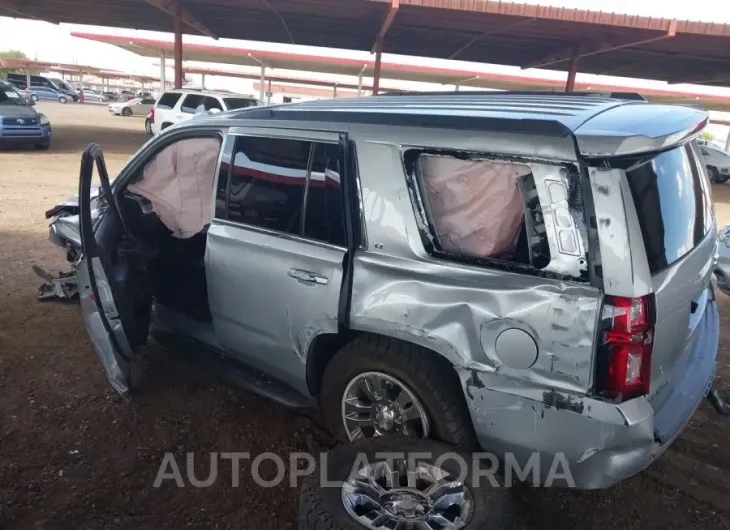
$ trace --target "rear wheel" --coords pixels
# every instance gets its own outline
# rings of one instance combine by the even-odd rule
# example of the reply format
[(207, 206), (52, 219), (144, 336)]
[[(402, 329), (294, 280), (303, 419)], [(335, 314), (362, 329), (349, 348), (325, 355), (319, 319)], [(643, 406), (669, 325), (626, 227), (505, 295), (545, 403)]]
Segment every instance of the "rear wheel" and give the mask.
[(145, 122), (145, 130), (148, 135), (151, 135), (152, 133), (152, 123), (150, 119), (146, 119)]
[(366, 334), (343, 347), (328, 364), (323, 375), (320, 402), (325, 420), (333, 434), (344, 443), (384, 435), (399, 435), (423, 438), (433, 438), (469, 450), (476, 448), (474, 431), (458, 377), (448, 361), (427, 349), (391, 338)]
[(126, 107), (122, 109), (122, 115), (126, 117), (128, 117), (132, 115), (132, 112), (130, 108)]
[(66, 104), (67, 102), (67, 98), (64, 96), (59, 96), (58, 101), (62, 104)]
[(723, 183), (727, 181), (729, 177), (727, 176), (721, 175), (719, 171), (716, 167), (712, 166), (707, 166), (708, 175), (709, 175), (711, 182), (719, 183)]
[(35, 94), (31, 94), (30, 99), (35, 103), (37, 103), (39, 99), (37, 95)]

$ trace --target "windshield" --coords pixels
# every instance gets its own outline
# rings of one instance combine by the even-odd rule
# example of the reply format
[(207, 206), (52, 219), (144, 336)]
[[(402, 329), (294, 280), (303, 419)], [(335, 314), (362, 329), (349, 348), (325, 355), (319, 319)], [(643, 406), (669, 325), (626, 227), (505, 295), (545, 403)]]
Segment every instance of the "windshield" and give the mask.
[(245, 108), (255, 106), (259, 106), (260, 104), (259, 100), (248, 98), (224, 98), (227, 108), (230, 110)]
[(17, 90), (6, 86), (0, 86), (0, 105), (7, 105), (28, 106), (26, 101)]

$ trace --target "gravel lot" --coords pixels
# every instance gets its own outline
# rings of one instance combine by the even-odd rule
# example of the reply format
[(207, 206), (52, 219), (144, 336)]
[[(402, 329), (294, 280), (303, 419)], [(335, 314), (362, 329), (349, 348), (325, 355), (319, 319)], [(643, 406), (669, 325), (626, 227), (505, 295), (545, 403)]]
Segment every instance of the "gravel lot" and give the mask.
[[(89, 141), (101, 144), (112, 176), (145, 140), (143, 119), (108, 116), (103, 106), (43, 104), (37, 106), (50, 117), (55, 129), (51, 151), (0, 151), (0, 529), (130, 528), (223, 528), (280, 529), (296, 527), (297, 490), (285, 486), (269, 489), (256, 487), (250, 473), (242, 472), (238, 489), (231, 487), (230, 467), (221, 466), (219, 480), (210, 488), (176, 487), (171, 480), (156, 489), (152, 486), (166, 452), (173, 452), (181, 465), (187, 452), (195, 452), (199, 476), (204, 478), (211, 451), (275, 452), (286, 460), (291, 451), (320, 451), (331, 441), (314, 420), (221, 384), (164, 351), (150, 348), (137, 368), (138, 392), (131, 404), (112, 393), (89, 343), (77, 304), (36, 302), (38, 279), (30, 269), (34, 263), (51, 270), (66, 268), (61, 251), (47, 242), (47, 223), (42, 212), (77, 191), (79, 155)], [(518, 493), (525, 528), (636, 529), (699, 528), (730, 528), (730, 425), (704, 404), (674, 446), (644, 473), (608, 491), (586, 493), (527, 489)], [(720, 295), (724, 327), (718, 378), (725, 391), (730, 390), (730, 299)], [(718, 223), (730, 223), (730, 184), (713, 187)]]

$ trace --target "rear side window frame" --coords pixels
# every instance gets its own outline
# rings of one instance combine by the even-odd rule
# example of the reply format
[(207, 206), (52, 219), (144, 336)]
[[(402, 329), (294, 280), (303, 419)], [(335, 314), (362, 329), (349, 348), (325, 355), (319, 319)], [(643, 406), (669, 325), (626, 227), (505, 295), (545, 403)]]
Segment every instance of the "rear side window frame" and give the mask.
[[(492, 153), (467, 151), (452, 149), (436, 149), (413, 146), (403, 147), (401, 157), (411, 202), (419, 229), (419, 234), (425, 250), (433, 258), (479, 267), (577, 283), (590, 283), (588, 271), (580, 277), (563, 274), (543, 269), (530, 264), (490, 257), (480, 257), (447, 252), (440, 247), (434, 224), (430, 216), (421, 176), (418, 174), (417, 159), (421, 154), (448, 156), (465, 159), (477, 159), (526, 165), (532, 167), (535, 163), (567, 169), (571, 177), (575, 176), (575, 182), (571, 182), (571, 192), (579, 193), (581, 197), (583, 193), (579, 168), (573, 163), (541, 160), (537, 161), (525, 158)], [(547, 257), (547, 265), (552, 260), (547, 236), (541, 240), (542, 251)], [(539, 215), (542, 216), (542, 205), (539, 205)], [(589, 252), (582, 259), (589, 259)]]
[[(183, 94), (178, 92), (166, 92), (161, 95), (159, 99), (155, 104), (156, 109), (157, 108), (170, 109), (174, 109), (177, 104), (182, 98)], [(170, 96), (176, 96), (174, 103), (171, 105), (163, 104), (162, 101), (165, 97)]]
[[(292, 238), (309, 243), (323, 245), (340, 249), (347, 249), (347, 234), (345, 234), (345, 241), (342, 245), (306, 236), (304, 223), (300, 223), (300, 228), (298, 233), (285, 232), (240, 221), (228, 219), (231, 179), (231, 174), (234, 164), (234, 156), (236, 152), (236, 145), (240, 137), (267, 138), (273, 140), (288, 140), (305, 141), (313, 144), (308, 158), (306, 182), (302, 200), (302, 222), (306, 217), (306, 212), (308, 196), (308, 186), (310, 181), (314, 152), (318, 146), (334, 145), (339, 149), (339, 144), (328, 140), (318, 139), (305, 139), (294, 136), (290, 137), (281, 135), (268, 136), (259, 134), (228, 133), (221, 149), (221, 162), (224, 156), (229, 159), (228, 173), (224, 176), (219, 167), (213, 194), (215, 202), (219, 189), (221, 177), (225, 177), (225, 199), (223, 208), (214, 207), (213, 219), (242, 228), (258, 231), (284, 238)], [(343, 185), (341, 191), (343, 195), (343, 205), (341, 213), (343, 225), (347, 214), (344, 207), (344, 201), (348, 201)], [(340, 168), (340, 178), (343, 179), (344, 168)]]

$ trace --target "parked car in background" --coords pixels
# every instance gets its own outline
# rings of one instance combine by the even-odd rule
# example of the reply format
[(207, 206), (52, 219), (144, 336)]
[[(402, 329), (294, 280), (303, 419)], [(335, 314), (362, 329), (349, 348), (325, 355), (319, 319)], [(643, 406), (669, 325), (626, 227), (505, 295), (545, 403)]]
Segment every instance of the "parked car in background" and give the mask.
[(93, 90), (86, 89), (82, 90), (83, 96), (85, 101), (101, 102), (105, 102), (106, 100), (105, 96)]
[(130, 100), (116, 103), (112, 103), (108, 105), (108, 111), (116, 115), (126, 116), (139, 115), (147, 115), (151, 110), (155, 102), (153, 98), (135, 98)]
[(145, 121), (145, 131), (148, 135), (152, 135), (152, 111), (150, 111), (150, 113), (146, 116)]
[[(52, 89), (67, 96), (68, 100), (74, 101), (78, 101), (79, 97), (79, 92), (72, 86), (64, 80), (57, 78), (38, 75), (30, 75), (31, 89), (36, 88), (47, 88)], [(16, 74), (12, 73), (7, 75), (7, 80), (21, 90), (28, 89), (27, 82), (27, 76), (24, 74)]]
[(46, 116), (33, 108), (35, 101), (25, 97), (12, 84), (0, 81), (0, 146), (19, 145), (32, 145), (37, 149), (48, 149), (51, 142), (52, 130), (50, 122)]
[(259, 99), (230, 92), (201, 90), (179, 89), (165, 92), (160, 97), (155, 104), (152, 114), (152, 132), (156, 134), (173, 124), (189, 119), (198, 114), (209, 112), (213, 113), (265, 105)]
[(711, 181), (718, 183), (723, 183), (730, 179), (730, 153), (708, 143), (698, 146), (710, 177)]
[(56, 101), (63, 104), (73, 100), (68, 94), (60, 92), (51, 88), (43, 87), (31, 87), (31, 89), (23, 91), (23, 94), (35, 103), (40, 100)]
[[(183, 122), (145, 143), (113, 181), (100, 174), (101, 195), (93, 193), (94, 163), (104, 160), (98, 145), (89, 146), (82, 158), (78, 198), (51, 209), (51, 240), (68, 250), (73, 240), (59, 235), (73, 223), (80, 227), (80, 243), (68, 258), (75, 263), (83, 315), (92, 343), (114, 389), (126, 396), (131, 392), (131, 361), (149, 337), (217, 367), (228, 380), (292, 406), (320, 405), (328, 427), (342, 443), (385, 435), (433, 438), (456, 446), (514, 457), (519, 469), (536, 468), (540, 481), (552, 478), (557, 457), (576, 488), (604, 488), (635, 475), (663, 454), (677, 437), (713, 384), (719, 339), (719, 315), (711, 280), (717, 242), (709, 186), (694, 139), (708, 121), (707, 113), (687, 107), (571, 94), (461, 94), (415, 95), (317, 101), (207, 115)], [(171, 106), (204, 104), (209, 94), (173, 92)], [(446, 484), (463, 492), (453, 503), (469, 509), (469, 483)], [(413, 522), (399, 507), (389, 528), (410, 528)], [(325, 527), (353, 528), (358, 525), (346, 515)], [(421, 503), (403, 491), (409, 514)]]
[(122, 89), (124, 90), (121, 90), (118, 96), (118, 100), (121, 101), (128, 101), (134, 99), (136, 96), (134, 92), (130, 90), (126, 89)]

